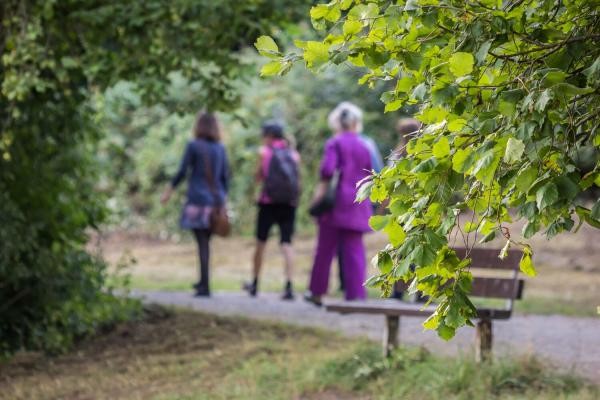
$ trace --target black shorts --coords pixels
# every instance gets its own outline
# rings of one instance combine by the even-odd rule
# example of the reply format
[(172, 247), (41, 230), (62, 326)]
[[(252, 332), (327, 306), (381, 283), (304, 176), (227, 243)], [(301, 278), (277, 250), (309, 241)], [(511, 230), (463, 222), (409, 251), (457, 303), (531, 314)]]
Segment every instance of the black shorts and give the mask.
[(288, 205), (278, 204), (259, 204), (257, 223), (256, 237), (259, 241), (266, 242), (268, 238), (270, 230), (273, 224), (277, 224), (279, 226), (280, 234), (280, 243), (291, 243), (294, 231), (296, 207)]

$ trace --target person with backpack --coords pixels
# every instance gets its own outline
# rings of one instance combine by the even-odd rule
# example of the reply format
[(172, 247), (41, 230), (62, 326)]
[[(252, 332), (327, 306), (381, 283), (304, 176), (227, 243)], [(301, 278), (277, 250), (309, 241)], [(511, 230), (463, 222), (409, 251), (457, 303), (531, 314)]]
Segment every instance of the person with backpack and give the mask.
[(209, 273), (209, 241), (213, 233), (224, 235), (227, 229), (228, 221), (222, 217), (229, 184), (229, 169), (226, 151), (220, 140), (221, 136), (218, 121), (213, 113), (200, 112), (197, 116), (194, 128), (194, 139), (188, 142), (177, 173), (173, 178), (161, 197), (161, 203), (166, 204), (170, 199), (175, 188), (189, 175), (187, 198), (181, 214), (180, 224), (182, 228), (192, 230), (198, 246), (199, 267), (199, 281), (193, 285), (196, 296), (210, 296)]
[(257, 295), (260, 275), (266, 245), (272, 225), (278, 225), (280, 234), (280, 243), (285, 265), (285, 284), (282, 299), (287, 300), (294, 300), (294, 295), (292, 283), (293, 271), (293, 255), (292, 242), (295, 226), (295, 218), (300, 192), (300, 176), (299, 172), (300, 156), (289, 144), (285, 138), (282, 125), (276, 122), (267, 122), (262, 128), (263, 145), (259, 151), (260, 158), (256, 175), (256, 179), (262, 186), (258, 201), (258, 210), (256, 232), (256, 244), (253, 261), (253, 280), (244, 284), (244, 289), (253, 297)]
[(344, 102), (338, 105), (329, 116), (330, 125), (334, 122), (337, 128), (333, 137), (326, 142), (320, 169), (321, 180), (315, 193), (310, 211), (312, 215), (317, 217), (318, 225), (318, 238), (309, 285), (309, 290), (305, 295), (305, 300), (318, 305), (322, 305), (322, 296), (328, 292), (329, 274), (333, 259), (341, 246), (340, 254), (343, 259), (345, 298), (349, 300), (364, 300), (367, 294), (364, 285), (366, 278), (366, 254), (363, 238), (363, 234), (371, 231), (368, 222), (373, 210), (370, 200), (356, 203), (357, 185), (370, 175), (373, 166), (369, 148), (359, 136), (362, 112), (355, 104)]

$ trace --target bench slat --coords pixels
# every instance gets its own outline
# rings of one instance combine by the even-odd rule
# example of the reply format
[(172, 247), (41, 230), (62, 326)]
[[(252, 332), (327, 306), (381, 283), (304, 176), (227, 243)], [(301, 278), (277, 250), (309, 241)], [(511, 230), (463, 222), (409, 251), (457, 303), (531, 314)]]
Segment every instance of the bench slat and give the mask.
[(470, 294), (475, 297), (495, 298), (504, 299), (521, 299), (524, 285), (524, 281), (522, 279), (494, 278), (474, 277), (473, 282), (472, 290)]
[[(474, 277), (472, 291), (470, 294), (475, 297), (480, 297), (506, 299), (521, 299), (525, 282), (521, 279), (500, 278)], [(408, 291), (409, 284), (401, 280), (396, 283), (396, 290), (404, 292)], [(516, 292), (515, 289), (515, 285), (517, 285)]]
[[(473, 248), (468, 256), (472, 259), (471, 268), (485, 268), (494, 269), (517, 270), (519, 269), (519, 264), (522, 254), (519, 250), (509, 250), (505, 259), (503, 260), (498, 257), (500, 250), (496, 249)], [(466, 252), (466, 248), (455, 248), (458, 257), (462, 259), (465, 258)]]
[[(366, 301), (337, 301), (327, 302), (324, 304), (327, 311), (345, 314), (359, 313), (360, 314), (374, 314), (392, 316), (430, 316), (435, 309), (435, 306), (428, 306), (423, 309), (421, 305), (405, 303), (395, 300), (370, 300)], [(478, 314), (478, 318), (495, 319), (505, 319), (510, 318), (511, 310), (487, 308), (482, 308), (477, 310)]]

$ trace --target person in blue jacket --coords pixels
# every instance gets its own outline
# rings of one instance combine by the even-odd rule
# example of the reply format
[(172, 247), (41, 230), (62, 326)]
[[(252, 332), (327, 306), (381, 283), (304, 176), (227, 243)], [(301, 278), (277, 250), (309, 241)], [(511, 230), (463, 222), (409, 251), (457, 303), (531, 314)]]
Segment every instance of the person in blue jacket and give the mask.
[(215, 115), (211, 113), (199, 112), (194, 128), (194, 138), (187, 143), (178, 171), (161, 197), (161, 203), (166, 204), (169, 200), (175, 188), (188, 177), (188, 187), (186, 199), (181, 215), (180, 226), (193, 232), (198, 246), (199, 267), (199, 281), (193, 285), (196, 296), (210, 296), (209, 275), (209, 243), (211, 235), (210, 218), (212, 212), (215, 207), (220, 207), (225, 204), (229, 185), (229, 169), (226, 151), (222, 143), (219, 125)]

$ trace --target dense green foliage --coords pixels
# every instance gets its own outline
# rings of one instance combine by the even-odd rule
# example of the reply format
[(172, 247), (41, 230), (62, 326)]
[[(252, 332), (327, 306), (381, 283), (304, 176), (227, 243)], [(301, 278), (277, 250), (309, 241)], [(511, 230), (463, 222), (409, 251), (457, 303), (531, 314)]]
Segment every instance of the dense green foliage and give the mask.
[(0, 353), (7, 353), (22, 347), (54, 349), (64, 348), (73, 338), (121, 315), (122, 307), (113, 307), (103, 291), (106, 275), (105, 265), (85, 252), (88, 229), (98, 227), (105, 219), (104, 197), (94, 191), (98, 168), (94, 156), (99, 135), (89, 98), (93, 90), (102, 90), (124, 78), (138, 82), (144, 101), (162, 97), (168, 84), (167, 73), (177, 70), (193, 82), (202, 82), (202, 96), (197, 96), (191, 106), (218, 109), (231, 107), (238, 101), (237, 82), (245, 67), (238, 62), (238, 50), (261, 34), (292, 21), (305, 10), (304, 4), (285, 0), (219, 1), (206, 0), (100, 1), (69, 0), (65, 1), (5, 0), (0, 5), (0, 253)]
[[(365, 110), (365, 133), (377, 140), (383, 155), (396, 145), (397, 139), (394, 128), (395, 115), (381, 116), (379, 95), (390, 88), (384, 83), (371, 92), (354, 84), (361, 71), (351, 71), (341, 74), (333, 69), (317, 76), (299, 68), (278, 80), (250, 79), (238, 88), (241, 95), (240, 107), (234, 113), (221, 113), (225, 143), (228, 148), (233, 179), (229, 199), (238, 232), (249, 233), (254, 229), (255, 212), (247, 206), (254, 203), (258, 193), (254, 178), (260, 140), (260, 127), (266, 120), (277, 119), (285, 122), (287, 136), (297, 146), (302, 158), (302, 175), (303, 197), (299, 215), (300, 231), (312, 227), (312, 222), (304, 208), (308, 205), (316, 179), (324, 142), (331, 133), (327, 125), (327, 115), (340, 100), (347, 99), (355, 102)], [(144, 106), (139, 91), (133, 83), (121, 82), (97, 97), (98, 125), (103, 134), (98, 155), (101, 165), (101, 189), (109, 198), (113, 227), (165, 233), (172, 232), (173, 238), (179, 235), (178, 216), (182, 199), (171, 202), (165, 207), (159, 204), (157, 197), (162, 187), (176, 171), (186, 142), (190, 139), (195, 114), (179, 110), (188, 110), (200, 83), (191, 84), (179, 73), (172, 73), (166, 97), (160, 103), (153, 106)], [(242, 58), (246, 64), (253, 64), (257, 57), (246, 53)], [(185, 191), (183, 187), (178, 193), (181, 198)]]
[[(411, 290), (420, 290), (439, 302), (436, 312), (423, 325), (447, 339), (475, 316), (475, 309), (468, 297), (472, 280), (468, 259), (461, 261), (450, 247), (457, 242), (471, 248), (479, 237), (483, 243), (501, 235), (507, 240), (500, 258), (511, 245), (523, 248), (521, 271), (535, 276), (531, 248), (506, 226), (514, 216), (528, 220), (521, 235), (526, 239), (541, 231), (549, 237), (576, 227), (575, 219), (600, 228), (600, 200), (589, 209), (576, 201), (579, 193), (595, 185), (600, 187), (600, 166), (598, 162), (600, 107), (600, 3), (596, 0), (524, 0), (467, 2), (460, 0), (416, 0), (384, 1), (336, 0), (313, 7), (310, 14), (316, 29), (328, 31), (324, 41), (295, 42), (301, 51), (283, 56), (274, 41), (264, 36), (255, 43), (260, 52), (273, 60), (262, 69), (264, 75), (285, 73), (295, 61), (302, 60), (314, 71), (327, 64), (349, 64), (369, 69), (359, 82), (371, 84), (380, 80), (395, 82), (395, 88), (381, 96), (388, 113), (408, 103), (420, 105), (418, 117), (426, 126), (413, 135), (406, 148), (407, 156), (363, 186), (362, 195), (377, 201), (389, 200), (390, 215), (372, 218), (372, 226), (388, 233), (391, 244), (378, 255), (380, 274), (370, 282), (387, 292), (397, 279), (412, 280)], [(591, 165), (585, 170), (577, 160), (586, 152)], [(460, 223), (460, 215), (469, 215), (467, 223)], [(408, 266), (416, 264), (414, 273)]]

